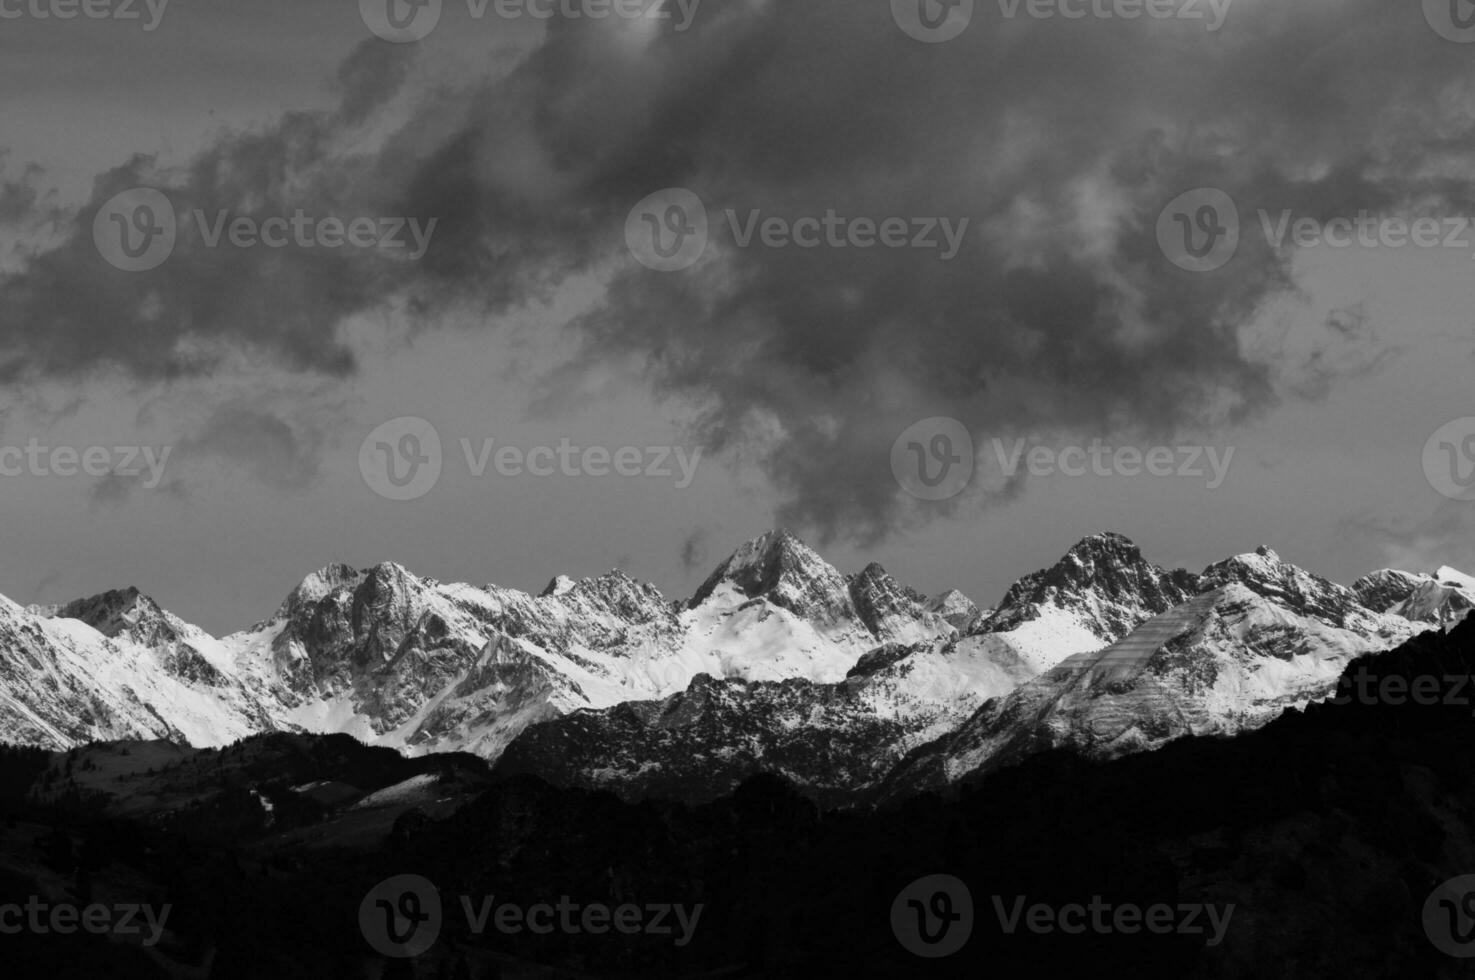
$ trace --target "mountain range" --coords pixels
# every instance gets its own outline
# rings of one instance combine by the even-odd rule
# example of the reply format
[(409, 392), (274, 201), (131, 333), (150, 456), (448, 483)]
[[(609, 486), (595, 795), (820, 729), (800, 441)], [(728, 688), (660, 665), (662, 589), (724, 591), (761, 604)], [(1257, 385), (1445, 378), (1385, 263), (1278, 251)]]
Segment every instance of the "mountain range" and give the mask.
[(390, 563), (363, 570), (333, 564), (303, 579), (270, 617), (242, 632), (217, 639), (131, 588), (52, 607), (23, 607), (0, 597), (0, 723), (10, 741), (57, 750), (97, 741), (149, 740), (216, 748), (261, 733), (340, 733), (411, 756), (467, 752), (495, 764), (501, 775), (535, 774), (557, 785), (609, 790), (631, 801), (655, 796), (699, 803), (728, 793), (757, 772), (780, 774), (824, 805), (885, 801), (957, 785), (1046, 749), (1064, 748), (1097, 759), (1153, 749), (1187, 735), (1230, 735), (1265, 725), (1287, 709), (1327, 698), (1350, 660), (1395, 648), (1417, 633), (1453, 627), (1475, 607), (1475, 579), (1449, 568), (1428, 575), (1385, 569), (1344, 588), (1287, 563), (1266, 548), (1192, 572), (1159, 568), (1119, 534), (1087, 537), (1050, 568), (1023, 577), (989, 610), (955, 591), (930, 598), (898, 582), (877, 564), (845, 576), (790, 533), (775, 530), (740, 547), (686, 600), (674, 600), (618, 571), (582, 582), (559, 577), (541, 593), (435, 582)]

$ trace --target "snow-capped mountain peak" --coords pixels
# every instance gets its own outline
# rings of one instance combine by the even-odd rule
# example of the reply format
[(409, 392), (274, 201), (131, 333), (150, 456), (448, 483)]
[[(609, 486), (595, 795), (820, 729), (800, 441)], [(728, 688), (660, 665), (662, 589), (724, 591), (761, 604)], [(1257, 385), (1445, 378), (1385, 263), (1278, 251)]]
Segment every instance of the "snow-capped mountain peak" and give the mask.
[(85, 622), (104, 635), (113, 638), (123, 634), (146, 643), (148, 637), (171, 631), (171, 625), (163, 609), (151, 598), (142, 594), (137, 588), (129, 587), (74, 601), (54, 611), (56, 617)]
[(726, 584), (749, 598), (764, 598), (775, 605), (822, 628), (847, 625), (859, 619), (845, 577), (793, 534), (785, 530), (775, 530), (744, 544), (715, 571), (690, 600), (688, 608), (698, 608)]
[(849, 580), (849, 592), (860, 619), (880, 642), (913, 643), (945, 635), (955, 628), (944, 617), (930, 609), (926, 597), (900, 584), (879, 563), (873, 563)]
[(1263, 547), (1253, 553), (1240, 555), (1212, 565), (1201, 575), (1201, 588), (1205, 590), (1220, 588), (1232, 584), (1240, 584), (1261, 596), (1273, 600), (1302, 615), (1312, 616), (1345, 627), (1369, 629), (1368, 611), (1354, 591), (1286, 562), (1271, 549)]
[(539, 599), (559, 596), (571, 591), (578, 583), (572, 578), (565, 575), (561, 575), (554, 578), (539, 595)]
[(1433, 576), (1443, 585), (1450, 586), (1470, 592), (1475, 594), (1475, 577), (1448, 566), (1443, 566)]
[(1449, 566), (1444, 566), (1432, 575), (1385, 569), (1365, 577), (1354, 584), (1353, 589), (1362, 604), (1373, 610), (1397, 615), (1415, 622), (1450, 627), (1465, 619), (1475, 604), (1475, 578)]
[(1393, 569), (1382, 569), (1356, 581), (1351, 588), (1363, 606), (1378, 612), (1388, 612), (1408, 600), (1416, 590), (1428, 580), (1429, 576)]
[[(1189, 599), (1199, 588), (1197, 577), (1184, 570), (1168, 571), (1146, 560), (1138, 546), (1122, 535), (1106, 533), (1086, 538), (1070, 549), (1054, 566), (1020, 579), (1008, 592), (996, 611), (975, 629), (979, 632), (1001, 633), (1018, 630), (1035, 621), (1065, 613), (1099, 641), (1098, 646), (1113, 642), (1147, 619)], [(1069, 653), (1082, 652), (1080, 644)]]
[[(604, 712), (543, 733), (544, 747), (576, 731), (591, 773), (611, 757), (599, 740), (621, 729), (624, 706), (667, 701), (693, 727), (637, 726), (620, 736), (643, 741), (659, 760), (628, 744), (619, 765), (605, 766), (606, 782), (648, 769), (692, 773), (709, 765), (725, 781), (790, 758), (781, 770), (797, 778), (875, 785), (904, 754), (956, 731), (993, 701), (1030, 714), (1034, 735), (1013, 739), (1010, 710), (980, 716), (968, 759), (1005, 758), (1038, 744), (1143, 748), (1190, 731), (1229, 731), (1315, 697), (1348, 655), (1389, 647), (1413, 630), (1450, 623), (1475, 608), (1475, 580), (1449, 567), (1431, 576), (1381, 571), (1346, 589), (1287, 563), (1268, 547), (1213, 565), (1202, 576), (1156, 566), (1121, 534), (1086, 537), (1051, 566), (1015, 582), (996, 612), (985, 613), (957, 590), (929, 599), (872, 563), (848, 578), (789, 532), (780, 529), (743, 544), (684, 602), (618, 570), (593, 578), (558, 577), (541, 593), (438, 582), (389, 561), (366, 569), (331, 564), (302, 579), (267, 621), (219, 640), (174, 616), (136, 589), (123, 589), (56, 607), (23, 608), (0, 597), (0, 725), (19, 739), (58, 748), (96, 739), (162, 738), (215, 746), (261, 731), (341, 733), (412, 753), (466, 750), (495, 760), (532, 726)], [(1070, 711), (1036, 711), (1064, 691)], [(973, 765), (954, 756), (954, 772)]]
[(992, 615), (992, 610), (985, 611), (980, 609), (974, 601), (957, 589), (951, 589), (932, 599), (927, 603), (927, 609), (940, 616), (961, 633), (968, 634), (984, 615)]

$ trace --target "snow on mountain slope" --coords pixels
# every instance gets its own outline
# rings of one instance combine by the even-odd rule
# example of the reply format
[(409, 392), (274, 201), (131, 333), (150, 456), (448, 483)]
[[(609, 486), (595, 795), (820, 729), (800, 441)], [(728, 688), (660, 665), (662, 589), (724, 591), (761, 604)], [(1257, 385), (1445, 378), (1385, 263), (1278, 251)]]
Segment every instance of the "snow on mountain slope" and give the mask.
[[(656, 703), (581, 712), (530, 729), (512, 743), (504, 760), (504, 772), (533, 771), (559, 784), (608, 789), (635, 800), (646, 794), (671, 795), (693, 802), (720, 796), (757, 771), (780, 771), (824, 803), (852, 802), (872, 789), (909, 752), (954, 730), (989, 700), (1006, 696), (1044, 669), (1074, 654), (1098, 650), (1146, 619), (1188, 597), (1196, 580), (1185, 572), (1169, 573), (1148, 563), (1127, 539), (1109, 534), (1084, 540), (1051, 568), (1020, 581), (988, 622), (980, 622), (974, 606), (958, 594), (934, 604), (899, 586), (876, 564), (849, 580), (851, 600), (874, 638), (894, 637), (858, 660), (843, 683), (707, 684)], [(833, 579), (827, 592), (779, 588), (829, 612), (829, 621), (845, 625), (850, 615)], [(954, 626), (935, 611), (950, 606), (975, 625), (971, 634), (954, 638), (938, 631)], [(803, 561), (750, 557), (745, 568), (802, 568)], [(740, 571), (709, 591), (708, 603), (727, 585), (746, 581)], [(752, 575), (771, 589), (776, 576)]]
[(1391, 611), (1414, 622), (1430, 624), (1448, 630), (1462, 622), (1475, 606), (1475, 579), (1449, 568), (1443, 568), (1422, 582), (1407, 599)]
[(1346, 664), (1359, 655), (1394, 648), (1423, 628), (1397, 615), (1376, 613), (1359, 605), (1353, 592), (1286, 563), (1267, 548), (1211, 566), (1202, 577), (1205, 592), (1146, 623), (1106, 650), (1075, 655), (1003, 698), (987, 704), (957, 730), (909, 757), (889, 780), (883, 796), (892, 799), (922, 789), (934, 789), (990, 771), (1038, 751), (1065, 747), (1099, 759), (1155, 748), (1186, 735), (1229, 735), (1265, 724), (1286, 709), (1329, 697)]
[(1429, 576), (1392, 569), (1383, 569), (1360, 579), (1353, 584), (1352, 589), (1363, 606), (1376, 612), (1384, 613), (1392, 611), (1395, 607), (1407, 601), (1420, 586), (1429, 580)]
[(875, 566), (848, 580), (791, 534), (775, 531), (743, 546), (684, 604), (671, 603), (652, 587), (618, 572), (580, 582), (559, 578), (537, 597), (506, 588), (440, 584), (388, 563), (363, 572), (337, 564), (304, 579), (269, 621), (221, 640), (190, 636), (194, 647), (280, 707), (272, 721), (279, 728), (348, 733), (367, 742), (416, 753), (466, 749), (493, 759), (526, 726), (577, 710), (671, 697), (702, 675), (756, 682), (796, 679), (838, 684), (867, 652), (889, 642), (933, 643), (956, 638), (957, 628)]
[(996, 611), (973, 628), (975, 633), (991, 634), (1007, 645), (1037, 673), (1050, 669), (1071, 654), (1102, 648), (1125, 635), (1142, 622), (1187, 600), (1199, 589), (1196, 577), (1184, 570), (1168, 571), (1148, 562), (1134, 543), (1119, 534), (1103, 534), (1084, 539), (1051, 568), (1024, 577), (1010, 589)]
[(929, 602), (927, 608), (940, 616), (961, 633), (966, 634), (982, 619), (993, 614), (993, 610), (982, 610), (968, 597), (956, 589), (952, 589), (935, 598)]
[(1475, 578), (1447, 566), (1432, 575), (1411, 573), (1394, 570), (1383, 570), (1359, 580), (1353, 587), (1363, 604), (1378, 611), (1393, 613), (1415, 622), (1441, 626), (1449, 630), (1464, 620), (1475, 606)]
[[(169, 616), (148, 623), (144, 614), (161, 612), (151, 601), (134, 593), (120, 593), (88, 600), (87, 610), (116, 612), (98, 619), (116, 635), (108, 636), (84, 621), (22, 608), (6, 600), (0, 601), (0, 728), (8, 741), (59, 749), (94, 740), (169, 738), (201, 745), (219, 745), (274, 726), (270, 705), (224, 674), (188, 642), (205, 634)], [(160, 643), (150, 647), (133, 639), (135, 629)]]
[[(619, 572), (581, 581), (561, 576), (537, 596), (511, 589), (440, 583), (390, 563), (363, 570), (333, 564), (305, 578), (268, 620), (217, 640), (129, 588), (58, 607), (25, 609), (0, 598), (0, 722), (11, 739), (58, 748), (96, 739), (167, 739), (214, 747), (260, 731), (342, 733), (411, 754), (463, 750), (494, 760), (514, 744), (513, 762), (535, 760), (557, 782), (687, 793), (775, 766), (828, 799), (843, 782), (863, 793), (910, 753), (928, 754), (951, 738), (974, 737), (985, 761), (1055, 741), (1110, 752), (1146, 747), (1187, 732), (1252, 724), (1281, 706), (1315, 696), (1328, 664), (1356, 651), (1394, 645), (1397, 636), (1469, 613), (1475, 581), (1449, 568), (1432, 577), (1378, 572), (1349, 590), (1285, 564), (1267, 549), (1212, 566), (1201, 576), (1156, 567), (1126, 538), (1105, 534), (1083, 540), (1052, 567), (1019, 580), (994, 612), (984, 612), (957, 591), (929, 599), (897, 582), (877, 564), (847, 578), (789, 533), (776, 530), (738, 548), (687, 602), (677, 602)], [(1157, 642), (1164, 623), (1132, 631), (1175, 608), (1203, 628)], [(1029, 730), (980, 732), (978, 720), (1010, 705)], [(1208, 613), (1192, 603), (1201, 592), (1218, 596)], [(1054, 716), (1050, 691), (1066, 695)]]

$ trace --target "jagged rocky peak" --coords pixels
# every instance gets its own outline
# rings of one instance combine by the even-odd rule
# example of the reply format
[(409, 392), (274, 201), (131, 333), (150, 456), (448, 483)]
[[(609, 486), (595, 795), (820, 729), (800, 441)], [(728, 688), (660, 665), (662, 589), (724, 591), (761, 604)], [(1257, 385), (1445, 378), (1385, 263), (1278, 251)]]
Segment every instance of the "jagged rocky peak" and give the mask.
[(973, 627), (985, 613), (967, 596), (954, 588), (930, 600), (927, 605), (927, 610), (940, 616), (961, 633), (965, 633)]
[(724, 585), (729, 585), (750, 598), (762, 597), (802, 618), (821, 624), (858, 617), (845, 578), (798, 538), (787, 530), (775, 530), (743, 545), (714, 572), (690, 601), (689, 606), (699, 607)]
[(551, 597), (558, 599), (570, 609), (593, 608), (612, 614), (627, 622), (640, 623), (666, 618), (672, 614), (671, 604), (655, 586), (635, 579), (622, 571), (617, 569), (597, 578), (582, 580), (559, 592), (552, 593)]
[(82, 621), (107, 637), (128, 639), (147, 645), (158, 645), (182, 640), (184, 625), (169, 614), (152, 599), (132, 586), (76, 600), (51, 612), (54, 617)]
[(872, 563), (861, 572), (848, 578), (849, 593), (853, 604), (862, 622), (872, 635), (883, 641), (919, 638), (918, 631), (931, 635), (949, 635), (954, 628), (937, 613), (929, 609), (927, 596), (899, 583), (879, 563)]
[(309, 575), (290, 593), (279, 611), (279, 616), (286, 619), (299, 610), (314, 605), (335, 591), (356, 584), (363, 574), (345, 563), (333, 563)]
[(356, 600), (372, 603), (402, 597), (430, 583), (424, 583), (406, 568), (396, 563), (388, 562), (377, 565), (366, 571), (355, 589)]
[(1044, 586), (1058, 588), (1071, 587), (1140, 594), (1143, 590), (1160, 589), (1165, 580), (1175, 581), (1184, 590), (1192, 588), (1194, 576), (1184, 570), (1168, 571), (1148, 561), (1135, 543), (1121, 534), (1105, 533), (1086, 538), (1076, 545), (1052, 568), (1043, 573)]
[(1393, 611), (1395, 607), (1406, 602), (1423, 585), (1429, 581), (1430, 577), (1393, 569), (1383, 569), (1362, 578), (1353, 584), (1352, 589), (1364, 606), (1376, 612), (1385, 613)]
[(1240, 555), (1212, 565), (1201, 575), (1202, 589), (1206, 591), (1239, 583), (1261, 596), (1276, 601), (1300, 614), (1314, 616), (1343, 627), (1348, 626), (1349, 616), (1366, 616), (1366, 609), (1354, 591), (1286, 562), (1273, 550), (1263, 547), (1253, 553)]
[(276, 640), (278, 645), (295, 640), (321, 655), (334, 659), (357, 637), (374, 636), (385, 626), (403, 628), (409, 625), (423, 584), (400, 565), (387, 563), (362, 571), (341, 563), (335, 563), (307, 576), (287, 598), (276, 615), (288, 625)]
[(924, 596), (902, 586), (878, 563), (873, 562), (861, 572), (848, 578), (849, 592), (861, 619), (873, 633), (881, 633), (884, 622), (893, 615), (914, 618), (923, 612)]
[(157, 605), (132, 586), (121, 590), (113, 590), (93, 596), (75, 600), (63, 606), (54, 613), (57, 618), (77, 620), (88, 624), (101, 633), (110, 637), (116, 637), (138, 624), (141, 620), (158, 615), (162, 612)]
[(1199, 588), (1198, 577), (1185, 570), (1167, 570), (1148, 561), (1136, 544), (1121, 534), (1103, 533), (1083, 539), (1052, 567), (1020, 579), (1006, 595), (998, 610), (978, 628), (993, 631), (1006, 630), (1037, 617), (1040, 606), (1049, 604), (1061, 608), (1100, 606), (1109, 613), (1111, 606), (1133, 614), (1136, 619), (1118, 624), (1130, 630), (1144, 613), (1159, 614), (1188, 600)]
[(578, 583), (571, 577), (564, 575), (559, 575), (554, 578), (539, 595), (539, 598), (551, 598), (560, 596), (569, 592), (575, 588)]

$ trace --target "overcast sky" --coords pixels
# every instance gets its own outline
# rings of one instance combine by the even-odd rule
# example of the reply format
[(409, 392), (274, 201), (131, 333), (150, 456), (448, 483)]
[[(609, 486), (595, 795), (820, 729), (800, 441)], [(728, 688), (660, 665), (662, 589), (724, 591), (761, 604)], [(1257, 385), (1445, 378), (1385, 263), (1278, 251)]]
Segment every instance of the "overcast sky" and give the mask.
[[(965, 3), (929, 32), (914, 0), (707, 0), (658, 18), (592, 17), (610, 4), (567, 0), (546, 20), (515, 3), (394, 4), (418, 39), (381, 40), (387, 0), (181, 0), (96, 7), (139, 17), (57, 19), (48, 0), (0, 0), (0, 449), (69, 448), (117, 468), (128, 446), (170, 453), (158, 475), (99, 475), (48, 453), (0, 478), (0, 591), (19, 602), (57, 602), (130, 583), (217, 633), (263, 619), (302, 576), (327, 563), (397, 561), (428, 577), (538, 589), (555, 574), (594, 575), (616, 566), (683, 596), (740, 542), (782, 523), (850, 572), (874, 559), (927, 593), (957, 586), (984, 604), (1091, 532), (1128, 534), (1158, 563), (1195, 568), (1263, 544), (1342, 582), (1381, 566), (1475, 568), (1473, 503), (1450, 492), (1425, 448), (1446, 424), (1475, 415), (1475, 229), (1456, 234), (1475, 209), (1475, 50), (1443, 5), (1361, 0), (1164, 0), (1153, 17), (1131, 2)], [(1172, 450), (1171, 477), (1110, 456), (1103, 474), (1076, 474), (1092, 446)], [(689, 248), (667, 262), (639, 242), (647, 220)], [(1043, 453), (1008, 478), (996, 457), (1023, 446)], [(1287, 215), (1304, 223), (1305, 247), (1271, 241)], [(1408, 242), (1417, 218), (1433, 218), (1439, 234)], [(559, 445), (599, 451), (547, 466)], [(1360, 214), (1371, 237), (1345, 243)]]

